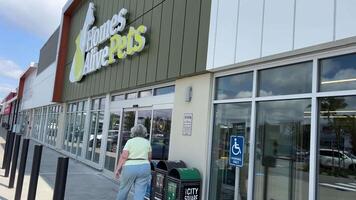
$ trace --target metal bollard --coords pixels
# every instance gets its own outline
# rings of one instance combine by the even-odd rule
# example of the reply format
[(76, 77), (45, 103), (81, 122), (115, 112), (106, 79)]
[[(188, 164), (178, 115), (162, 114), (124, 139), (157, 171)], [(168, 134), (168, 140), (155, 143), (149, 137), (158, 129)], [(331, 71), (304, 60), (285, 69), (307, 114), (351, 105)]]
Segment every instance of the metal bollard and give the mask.
[(15, 136), (15, 142), (14, 151), (12, 157), (12, 161), (10, 177), (9, 182), (8, 188), (13, 188), (14, 184), (14, 183), (16, 172), (19, 151), (21, 139), (21, 135), (17, 134)]
[(7, 131), (6, 140), (4, 152), (2, 165), (2, 169), (5, 169), (7, 156), (9, 143), (10, 135), (11, 132)]
[(13, 149), (14, 138), (15, 134), (11, 132), (10, 134), (8, 150), (6, 158), (5, 170), (5, 174), (4, 177), (8, 177), (9, 176), (10, 168), (11, 161)]
[(53, 197), (53, 200), (64, 200), (66, 184), (68, 168), (69, 157), (59, 157), (58, 159), (56, 175), (55, 185)]
[(19, 167), (19, 171), (17, 180), (15, 196), (15, 200), (19, 200), (21, 199), (21, 195), (22, 191), (24, 177), (26, 165), (28, 151), (29, 143), (29, 139), (23, 139), (23, 141), (21, 153), (21, 158)]
[(37, 187), (39, 173), (41, 161), (43, 145), (35, 145), (33, 160), (33, 164), (32, 165), (30, 181), (29, 185), (28, 200), (35, 200)]

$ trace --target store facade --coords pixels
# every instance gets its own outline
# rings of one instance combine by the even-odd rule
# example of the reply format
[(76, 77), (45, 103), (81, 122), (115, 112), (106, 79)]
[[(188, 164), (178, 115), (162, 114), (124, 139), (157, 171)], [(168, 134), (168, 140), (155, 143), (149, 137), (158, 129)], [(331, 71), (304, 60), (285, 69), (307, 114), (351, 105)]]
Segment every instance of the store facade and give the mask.
[[(212, 1), (210, 25), (207, 69), (214, 73), (214, 82), (212, 107), (209, 190), (209, 199), (353, 199), (355, 195), (356, 154), (355, 107), (356, 84), (355, 86), (356, 69), (355, 65), (356, 53), (355, 39), (356, 33), (355, 24), (352, 19), (355, 15), (352, 9), (356, 4), (351, 1), (268, 1), (217, 1)], [(229, 164), (230, 136), (241, 136), (245, 138), (244, 166), (238, 170)]]
[[(99, 1), (71, 0), (64, 6), (61, 25), (58, 31), (58, 44), (51, 47), (56, 53), (55, 59), (45, 65), (54, 80), (52, 91), (46, 92), (46, 103), (31, 105), (42, 101), (33, 98), (23, 99), (21, 115), (30, 117), (31, 137), (99, 170), (111, 178), (121, 151), (130, 136), (130, 128), (137, 124), (143, 124), (149, 132), (147, 139), (151, 142), (154, 160), (183, 160), (188, 166), (197, 168), (202, 176), (202, 199), (352, 199), (356, 193), (355, 177), (356, 131), (355, 111), (356, 89), (356, 23), (352, 19), (356, 17), (352, 9), (356, 6), (353, 1), (331, 0), (300, 1), (292, 0), (267, 0), (245, 1), (200, 0), (194, 1), (168, 0), (111, 0)], [(229, 163), (230, 136), (243, 136), (245, 141), (244, 148), (244, 165), (238, 170)], [(24, 95), (30, 93), (31, 89), (25, 81)]]
[[(157, 1), (150, 0), (94, 1), (75, 1), (68, 2), (64, 8), (60, 31), (60, 35), (54, 91), (52, 100), (63, 105), (63, 131), (58, 136), (59, 149), (67, 155), (102, 171), (107, 177), (114, 178), (113, 172), (120, 154), (126, 142), (130, 137), (130, 128), (137, 124), (143, 124), (149, 132), (147, 139), (151, 142), (153, 159), (158, 160), (183, 160), (190, 167), (198, 168), (205, 182), (208, 171), (206, 167), (208, 140), (208, 132), (210, 91), (212, 75), (206, 71), (206, 63), (209, 27), (210, 1), (179, 1), (175, 0)], [(194, 125), (190, 131), (190, 135), (183, 135), (183, 120), (186, 113), (194, 114)], [(202, 184), (205, 190), (206, 184)]]
[(17, 132), (23, 134), (27, 137), (30, 137), (38, 142), (45, 144), (53, 148), (57, 148), (57, 139), (60, 117), (62, 110), (62, 105), (52, 102), (52, 97), (54, 86), (54, 80), (56, 68), (56, 55), (58, 42), (59, 30), (58, 28), (46, 42), (40, 51), (39, 59), (39, 63), (31, 63), (26, 71), (21, 75), (19, 83), (19, 90), (18, 95), (19, 103), (18, 116), (16, 121), (17, 125)]

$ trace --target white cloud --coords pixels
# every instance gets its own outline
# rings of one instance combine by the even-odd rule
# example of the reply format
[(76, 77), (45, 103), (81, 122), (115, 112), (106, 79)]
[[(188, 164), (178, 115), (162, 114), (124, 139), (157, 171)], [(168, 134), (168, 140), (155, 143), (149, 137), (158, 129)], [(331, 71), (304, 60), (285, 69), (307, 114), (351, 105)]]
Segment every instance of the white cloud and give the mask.
[(61, 16), (62, 8), (67, 0), (0, 0), (0, 17), (2, 17), (14, 24), (43, 38), (46, 39), (50, 36), (59, 25)]
[(12, 91), (16, 91), (15, 90), (12, 85), (2, 84), (0, 84), (0, 93), (6, 93), (6, 94)]
[(8, 78), (17, 79), (22, 75), (23, 71), (14, 61), (10, 60), (8, 60), (0, 58), (0, 76)]

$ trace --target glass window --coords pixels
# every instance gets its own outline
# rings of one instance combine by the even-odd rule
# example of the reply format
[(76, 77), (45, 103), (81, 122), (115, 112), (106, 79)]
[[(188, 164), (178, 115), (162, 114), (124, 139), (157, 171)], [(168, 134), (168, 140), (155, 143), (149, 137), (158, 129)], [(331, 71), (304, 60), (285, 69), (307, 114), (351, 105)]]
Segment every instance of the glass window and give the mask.
[(141, 91), (139, 92), (139, 96), (140, 98), (152, 96), (152, 90), (144, 90), (146, 91)]
[(320, 83), (319, 87), (320, 91), (328, 91), (347, 90), (356, 89), (356, 54), (350, 54), (324, 59), (320, 60)]
[(125, 100), (125, 95), (116, 95), (111, 97), (111, 101), (118, 101)]
[(121, 152), (127, 141), (131, 138), (130, 133), (131, 135), (131, 129), (135, 124), (136, 112), (134, 111), (124, 111), (123, 114), (122, 126), (121, 131), (121, 136), (120, 142), (121, 142), (119, 151)]
[(168, 160), (169, 146), (171, 128), (171, 124), (172, 110), (170, 109), (162, 109), (160, 110), (154, 110), (153, 113), (153, 126), (151, 139), (152, 153), (152, 159), (161, 160)]
[(149, 139), (149, 136), (151, 128), (151, 124), (152, 110), (138, 110), (137, 113), (137, 124), (141, 124), (145, 126), (147, 130), (148, 135), (147, 135), (146, 139)]
[[(66, 117), (66, 128), (64, 145), (66, 150), (71, 153), (75, 155), (81, 156), (82, 152), (83, 139), (84, 131), (84, 126), (86, 114), (85, 109), (85, 100), (80, 102), (73, 103), (68, 105), (71, 109), (72, 107), (71, 112), (67, 112)], [(58, 106), (54, 106), (52, 110), (53, 110), (53, 114), (52, 118), (53, 122), (52, 121), (53, 125), (57, 126), (58, 118), (58, 112), (60, 111), (60, 107)], [(57, 128), (56, 128), (54, 134), (57, 135)], [(95, 100), (93, 100), (97, 102), (99, 101)], [(53, 143), (55, 142), (54, 140)]]
[(309, 167), (310, 131), (310, 121), (311, 101), (308, 99), (290, 100), (261, 102), (257, 103), (256, 145), (255, 152), (254, 191), (255, 199), (308, 199)]
[(258, 78), (259, 76), (258, 89), (258, 96), (262, 97), (262, 96), (285, 95), (293, 94), (310, 93), (312, 89), (312, 62), (306, 62), (302, 63), (296, 64), (286, 66), (278, 67), (259, 71)]
[(154, 89), (154, 94), (155, 96), (168, 94), (176, 92), (175, 91), (175, 86), (173, 85), (174, 86), (170, 86), (158, 88)]
[(252, 97), (253, 74), (253, 72), (248, 72), (250, 73), (246, 73), (220, 77), (216, 79), (216, 86), (215, 99), (220, 100), (228, 99), (243, 98), (247, 98)]
[(130, 93), (126, 94), (126, 99), (134, 99), (138, 97), (138, 96), (137, 92), (133, 92), (135, 93)]
[(356, 127), (356, 96), (347, 96), (345, 97), (328, 97), (319, 99), (319, 143), (320, 147), (319, 164), (319, 177), (318, 182), (319, 192), (318, 196), (320, 200), (336, 199), (351, 200), (355, 199), (356, 191)]
[(100, 104), (99, 108), (100, 110), (104, 110), (105, 108), (105, 98), (101, 98), (100, 100)]
[(92, 99), (92, 104), (91, 109), (94, 110), (98, 110), (100, 105), (100, 99), (94, 99), (93, 101)]
[(116, 165), (115, 161), (116, 163), (115, 157), (116, 159), (117, 146), (119, 129), (120, 125), (120, 113), (116, 112), (110, 114), (110, 118), (108, 134), (107, 145), (106, 149), (105, 162), (104, 167), (109, 170), (112, 171), (114, 171)]
[(231, 136), (244, 136), (245, 138), (244, 166), (240, 170), (239, 188), (241, 200), (246, 200), (247, 198), (248, 175), (249, 161), (249, 149), (250, 125), (251, 103), (236, 103), (232, 104), (220, 104), (215, 106), (214, 113), (214, 117), (213, 140), (211, 156), (212, 156), (211, 163), (211, 170), (210, 175), (211, 179), (210, 184), (210, 199), (233, 200), (235, 195), (236, 167), (229, 165), (228, 156), (229, 158), (229, 145)]
[(99, 163), (100, 152), (101, 146), (102, 137), (104, 120), (105, 98), (98, 98), (100, 99), (95, 99), (91, 101), (92, 106), (92, 110), (90, 112), (90, 122), (89, 135), (87, 145), (86, 159)]

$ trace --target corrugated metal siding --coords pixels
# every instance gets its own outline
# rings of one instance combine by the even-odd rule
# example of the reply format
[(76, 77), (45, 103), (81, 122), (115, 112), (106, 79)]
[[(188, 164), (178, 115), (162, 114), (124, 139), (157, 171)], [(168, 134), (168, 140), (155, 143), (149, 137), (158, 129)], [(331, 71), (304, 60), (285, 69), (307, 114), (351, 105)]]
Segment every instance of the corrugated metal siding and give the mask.
[(146, 34), (146, 48), (139, 55), (131, 56), (112, 65), (103, 68), (93, 74), (88, 75), (79, 83), (69, 83), (69, 75), (71, 62), (74, 55), (75, 47), (74, 41), (82, 26), (85, 15), (88, 7), (89, 1), (84, 1), (73, 16), (71, 24), (71, 28), (69, 36), (69, 45), (64, 85), (63, 100), (68, 101), (104, 94), (110, 92), (120, 91), (175, 79), (181, 76), (187, 76), (205, 72), (206, 62), (211, 0), (129, 0), (93, 0), (96, 7), (96, 20), (95, 25), (99, 26), (105, 21), (109, 19), (122, 8), (129, 9), (129, 14), (127, 27), (131, 25), (135, 27), (142, 24), (147, 26), (148, 30)]
[(37, 75), (41, 73), (43, 71), (55, 61), (56, 57), (58, 43), (59, 31), (59, 26), (41, 49), (40, 52), (39, 62), (37, 71)]

